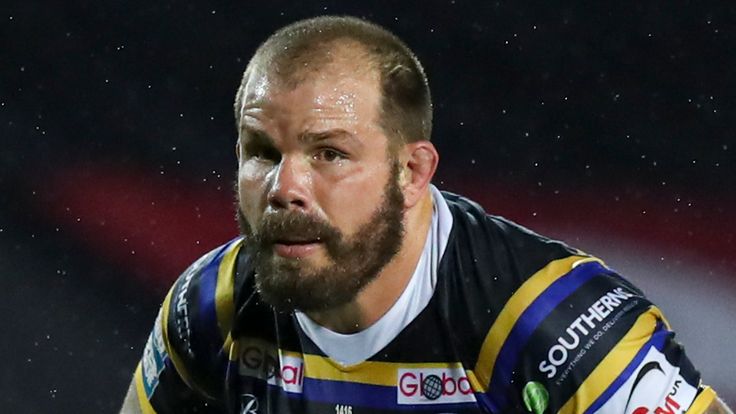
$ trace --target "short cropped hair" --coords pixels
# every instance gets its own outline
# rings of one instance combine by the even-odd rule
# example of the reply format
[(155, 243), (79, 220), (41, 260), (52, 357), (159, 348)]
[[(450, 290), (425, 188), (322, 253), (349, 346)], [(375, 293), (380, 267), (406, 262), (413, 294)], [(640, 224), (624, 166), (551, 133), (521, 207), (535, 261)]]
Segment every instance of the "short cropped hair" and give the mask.
[(427, 78), (421, 64), (413, 52), (396, 36), (384, 28), (359, 18), (346, 16), (323, 16), (295, 22), (277, 31), (261, 44), (248, 64), (237, 92), (235, 102), (236, 126), (240, 128), (241, 109), (243, 104), (245, 86), (254, 67), (260, 64), (267, 64), (266, 70), (280, 79), (299, 83), (299, 70), (309, 64), (319, 64), (337, 44), (344, 42), (355, 42), (363, 47), (369, 61), (379, 73), (381, 90), (380, 124), (387, 136), (393, 140), (394, 144), (424, 140), (430, 140), (432, 125), (432, 101)]

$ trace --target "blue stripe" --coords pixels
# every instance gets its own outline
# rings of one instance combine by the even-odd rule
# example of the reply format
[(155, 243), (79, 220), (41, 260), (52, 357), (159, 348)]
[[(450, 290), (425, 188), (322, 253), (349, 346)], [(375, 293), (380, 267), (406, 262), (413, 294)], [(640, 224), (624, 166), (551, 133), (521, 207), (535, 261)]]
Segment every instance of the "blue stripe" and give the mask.
[(212, 258), (208, 260), (201, 272), (198, 288), (198, 296), (197, 335), (191, 340), (208, 349), (214, 351), (220, 350), (224, 344), (224, 340), (219, 329), (216, 308), (216, 302), (215, 293), (220, 263), (229, 247), (240, 239), (234, 239), (217, 249), (214, 253)]
[(376, 408), (391, 408), (395, 407), (397, 399), (397, 388), (393, 387), (367, 384), (305, 378), (303, 385), (303, 395), (307, 400), (331, 403), (337, 403)]
[(495, 412), (500, 411), (508, 404), (508, 395), (507, 389), (511, 386), (510, 381), (521, 354), (531, 336), (549, 313), (583, 284), (594, 277), (610, 271), (597, 262), (589, 262), (576, 267), (567, 274), (559, 278), (540, 294), (521, 314), (499, 352), (488, 389), (488, 400), (491, 410)]
[(627, 367), (606, 390), (584, 413), (592, 413), (596, 411), (611, 398), (639, 367), (639, 366), (651, 347), (654, 347), (661, 351), (670, 332), (664, 329), (664, 324), (660, 321), (658, 321), (653, 334), (649, 341), (645, 343), (629, 365)]

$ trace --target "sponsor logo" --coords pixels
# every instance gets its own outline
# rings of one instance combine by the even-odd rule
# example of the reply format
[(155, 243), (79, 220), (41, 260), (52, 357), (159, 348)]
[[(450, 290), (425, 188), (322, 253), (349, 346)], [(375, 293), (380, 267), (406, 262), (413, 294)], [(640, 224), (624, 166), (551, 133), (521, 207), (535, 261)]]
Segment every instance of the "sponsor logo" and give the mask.
[(163, 340), (161, 324), (161, 312), (159, 312), (152, 333), (150, 334), (143, 353), (141, 364), (144, 387), (145, 391), (149, 399), (159, 382), (159, 376), (165, 366), (165, 359), (167, 356)]
[(178, 335), (184, 346), (186, 353), (190, 358), (194, 358), (194, 353), (191, 347), (191, 326), (189, 310), (188, 294), (193, 278), (197, 272), (197, 264), (188, 270), (174, 299), (174, 308), (175, 314), (174, 321)]
[(427, 398), (431, 400), (435, 400), (439, 398), (443, 393), (442, 380), (439, 376), (435, 375), (427, 375), (421, 383), (421, 394)]
[[(670, 391), (663, 402), (662, 402), (653, 410), (654, 414), (675, 414), (680, 412), (681, 403), (676, 398), (679, 388), (683, 381), (679, 379), (674, 382), (674, 383)], [(651, 412), (647, 407), (642, 406), (635, 408), (632, 412), (632, 414), (647, 414)]]
[(557, 375), (559, 367), (566, 363), (572, 353), (582, 345), (582, 340), (592, 334), (592, 339), (597, 341), (616, 321), (610, 320), (595, 331), (607, 318), (613, 311), (635, 295), (619, 287), (610, 291), (599, 298), (583, 313), (578, 316), (566, 329), (564, 334), (557, 338), (557, 343), (550, 347), (547, 352), (547, 359), (540, 362), (539, 367), (540, 372), (545, 373), (550, 380)]
[[(630, 392), (628, 400), (626, 405), (628, 406), (636, 390), (638, 385), (643, 381), (648, 373), (658, 371), (664, 374), (661, 365), (656, 361), (652, 361), (645, 364), (639, 371), (635, 379)], [(632, 414), (644, 414), (638, 412), (636, 409)]]
[(650, 347), (642, 360), (623, 386), (600, 408), (600, 412), (621, 412), (627, 414), (680, 414), (685, 412), (695, 399), (697, 392), (697, 386), (689, 384), (683, 377), (679, 367), (669, 361), (663, 352), (654, 347)]
[(250, 394), (245, 394), (241, 396), (241, 409), (240, 414), (257, 414), (259, 406), (258, 399), (254, 395)]
[(265, 380), (269, 384), (278, 386), (288, 392), (297, 393), (301, 393), (304, 379), (304, 360), (300, 357), (278, 353), (276, 348), (263, 343), (264, 344), (249, 344), (243, 347), (242, 351), (239, 358), (239, 371), (241, 375)]
[(436, 404), (474, 402), (475, 398), (469, 379), (462, 368), (428, 368), (424, 369), (398, 369), (398, 391), (397, 400), (398, 404)]
[(543, 414), (547, 408), (549, 403), (549, 393), (543, 385), (539, 382), (531, 381), (526, 384), (522, 392), (523, 400), (527, 410), (535, 414)]

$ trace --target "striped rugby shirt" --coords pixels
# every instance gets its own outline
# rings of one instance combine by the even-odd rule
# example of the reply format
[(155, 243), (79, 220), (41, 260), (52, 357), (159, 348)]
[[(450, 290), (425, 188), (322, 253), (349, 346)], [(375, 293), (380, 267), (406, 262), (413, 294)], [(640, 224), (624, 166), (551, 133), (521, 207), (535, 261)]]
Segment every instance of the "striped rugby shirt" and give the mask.
[(451, 228), (441, 237), (428, 237), (443, 247), (431, 267), (432, 288), (398, 328), (387, 327), (390, 336), (356, 361), (332, 357), (324, 351), (304, 315), (277, 312), (262, 301), (254, 288), (253, 266), (240, 237), (203, 256), (178, 278), (164, 301), (134, 377), (143, 413), (320, 413), (324, 414), (399, 413), (646, 413), (702, 413), (715, 397), (714, 390), (701, 384), (700, 377), (677, 342), (661, 312), (636, 288), (599, 260), (554, 240), (548, 239), (500, 217), (486, 214), (481, 207), (466, 198), (434, 189), (436, 223), (437, 209), (450, 214)]

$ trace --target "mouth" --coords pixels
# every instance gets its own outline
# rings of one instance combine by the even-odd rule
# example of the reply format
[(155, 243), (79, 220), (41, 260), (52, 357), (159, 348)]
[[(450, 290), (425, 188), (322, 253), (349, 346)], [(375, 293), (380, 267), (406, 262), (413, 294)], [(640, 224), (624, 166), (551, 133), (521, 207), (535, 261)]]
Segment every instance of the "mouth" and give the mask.
[(293, 239), (281, 239), (273, 241), (273, 248), (275, 253), (280, 256), (287, 258), (300, 258), (305, 257), (315, 252), (323, 242), (318, 239), (305, 240)]

